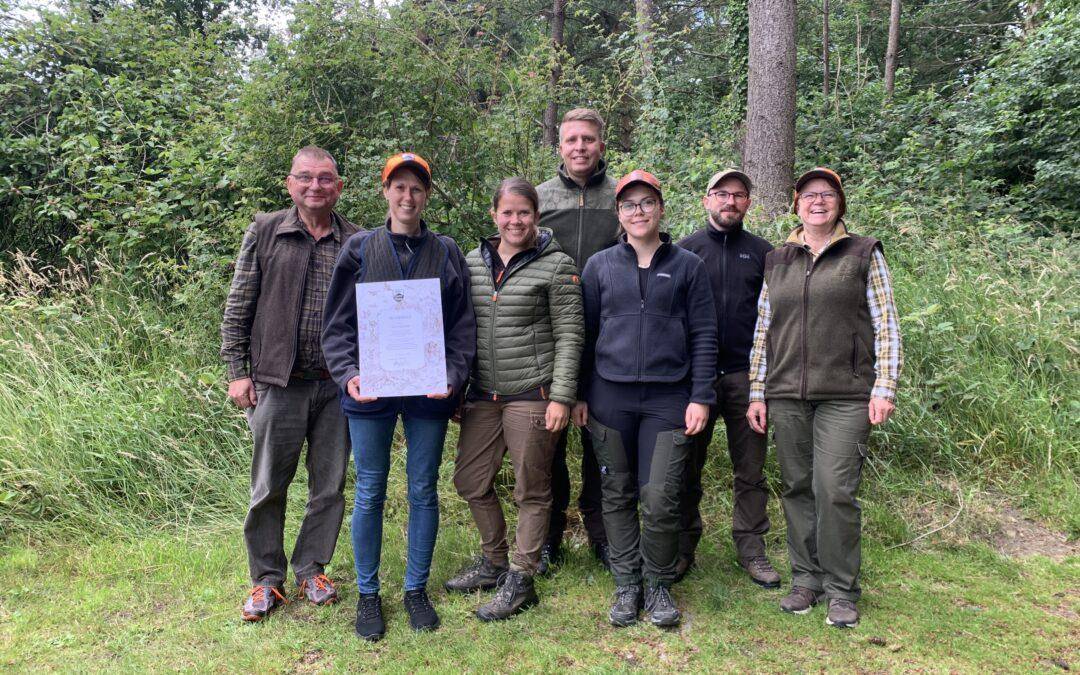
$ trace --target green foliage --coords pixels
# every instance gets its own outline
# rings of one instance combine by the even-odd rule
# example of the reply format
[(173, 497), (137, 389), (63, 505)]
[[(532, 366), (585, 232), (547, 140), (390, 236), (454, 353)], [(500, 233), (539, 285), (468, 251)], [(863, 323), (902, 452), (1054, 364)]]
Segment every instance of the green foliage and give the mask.
[(230, 159), (230, 130), (224, 116), (225, 103), (240, 83), (231, 63), (209, 38), (180, 31), (166, 16), (119, 8), (92, 22), (82, 15), (43, 14), (41, 19), (4, 33), (0, 46), (0, 181), (0, 235), (13, 249), (39, 250), (50, 258), (61, 252), (89, 254), (100, 249), (136, 262), (141, 260), (175, 262), (190, 254), (192, 232), (214, 227), (246, 202), (234, 179)]

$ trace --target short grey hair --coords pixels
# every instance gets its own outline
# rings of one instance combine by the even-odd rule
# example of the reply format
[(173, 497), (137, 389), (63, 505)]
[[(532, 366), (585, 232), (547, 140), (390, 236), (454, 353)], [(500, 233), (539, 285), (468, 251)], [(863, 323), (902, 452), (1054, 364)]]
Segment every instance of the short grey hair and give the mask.
[(316, 145), (308, 145), (299, 149), (293, 157), (292, 160), (293, 163), (301, 157), (314, 160), (328, 161), (333, 164), (335, 172), (338, 172), (338, 164), (334, 157), (326, 150)]

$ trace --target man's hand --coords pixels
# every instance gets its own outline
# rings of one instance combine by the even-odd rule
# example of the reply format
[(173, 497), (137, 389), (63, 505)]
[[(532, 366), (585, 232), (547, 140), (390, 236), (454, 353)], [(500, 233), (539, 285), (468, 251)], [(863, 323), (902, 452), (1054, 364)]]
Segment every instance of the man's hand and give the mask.
[(246, 409), (257, 405), (257, 394), (252, 379), (248, 377), (246, 377), (230, 382), (228, 388), (228, 396), (236, 406), (242, 409)]
[(869, 419), (871, 424), (876, 425), (885, 424), (895, 409), (895, 405), (889, 400), (875, 397), (870, 399), (869, 404)]
[(588, 404), (584, 401), (577, 401), (572, 408), (572, 420), (575, 426), (580, 427), (586, 426), (588, 422)]
[(453, 391), (451, 386), (448, 385), (447, 389), (445, 393), (431, 393), (426, 395), (427, 398), (434, 399), (445, 399), (451, 396)]
[(550, 432), (561, 432), (568, 424), (571, 412), (570, 406), (556, 401), (550, 401), (546, 409), (545, 416), (545, 421), (546, 429)]
[(377, 400), (377, 397), (365, 397), (361, 396), (359, 387), (360, 383), (360, 377), (356, 376), (349, 380), (347, 384), (347, 393), (356, 402), (361, 404), (371, 402)]
[(765, 401), (754, 401), (749, 404), (746, 417), (752, 430), (760, 434), (765, 434), (767, 429), (767, 407)]
[(709, 406), (699, 403), (692, 402), (688, 406), (685, 413), (686, 435), (695, 435), (701, 432), (705, 427), (707, 423), (709, 415)]

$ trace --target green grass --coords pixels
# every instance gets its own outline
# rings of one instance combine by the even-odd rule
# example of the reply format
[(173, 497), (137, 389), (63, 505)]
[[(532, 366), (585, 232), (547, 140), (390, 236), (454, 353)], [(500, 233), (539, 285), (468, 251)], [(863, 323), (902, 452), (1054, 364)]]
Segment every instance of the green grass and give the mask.
[[(805, 616), (784, 615), (776, 607), (781, 592), (758, 589), (733, 565), (731, 546), (720, 527), (710, 528), (703, 543), (699, 568), (675, 590), (686, 617), (681, 629), (667, 633), (645, 625), (615, 630), (604, 620), (613, 584), (579, 541), (571, 547), (567, 563), (537, 586), (543, 602), (525, 615), (501, 624), (484, 625), (471, 615), (482, 596), (447, 596), (440, 584), (476, 549), (477, 537), (458, 512), (444, 523), (432, 575), (433, 596), (444, 625), (434, 634), (413, 634), (400, 605), (406, 515), (398, 510), (390, 516), (383, 555), (383, 588), (389, 631), (384, 641), (372, 646), (351, 633), (356, 592), (346, 529), (329, 573), (339, 582), (344, 602), (322, 609), (293, 602), (261, 624), (242, 624), (238, 610), (248, 586), (239, 516), (230, 526), (163, 533), (150, 538), (104, 539), (88, 545), (15, 545), (0, 556), (0, 668), (7, 670), (118, 670), (277, 671), (334, 670), (532, 672), (585, 668), (591, 671), (676, 669), (696, 671), (921, 670), (960, 672), (1054, 670), (1054, 659), (1075, 667), (1080, 663), (1080, 559), (1054, 564), (1045, 559), (1010, 562), (981, 545), (915, 551), (904, 548), (887, 551), (875, 540), (866, 542), (861, 626), (848, 632), (825, 626), (822, 607)], [(770, 535), (770, 552), (778, 563), (783, 559), (781, 542)], [(294, 499), (292, 514), (302, 505)]]

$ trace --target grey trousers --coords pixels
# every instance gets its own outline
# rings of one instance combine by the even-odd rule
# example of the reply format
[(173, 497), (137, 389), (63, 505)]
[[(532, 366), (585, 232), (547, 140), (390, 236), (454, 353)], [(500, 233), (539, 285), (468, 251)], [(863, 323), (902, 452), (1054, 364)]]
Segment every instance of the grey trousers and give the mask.
[(255, 444), (252, 461), (250, 504), (244, 527), (251, 580), (255, 584), (282, 585), (286, 577), (286, 559), (283, 543), (287, 490), (295, 475), (305, 440), (308, 447), (305, 463), (309, 478), (306, 510), (290, 561), (297, 581), (322, 573), (332, 557), (343, 518), (345, 504), (343, 493), (349, 453), (348, 425), (338, 402), (339, 389), (332, 379), (317, 381), (292, 380), (287, 388), (256, 383), (258, 405), (245, 411)]
[(771, 399), (767, 402), (769, 419), (772, 425), (783, 484), (782, 500), (787, 527), (787, 546), (792, 569), (793, 584), (825, 593), (827, 597), (857, 601), (860, 596), (859, 575), (861, 564), (861, 512), (856, 496), (859, 487), (870, 427), (867, 401), (834, 400), (818, 401)]

